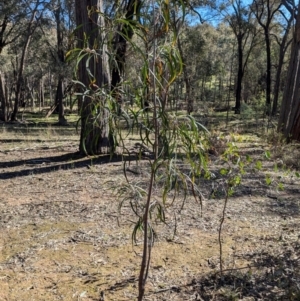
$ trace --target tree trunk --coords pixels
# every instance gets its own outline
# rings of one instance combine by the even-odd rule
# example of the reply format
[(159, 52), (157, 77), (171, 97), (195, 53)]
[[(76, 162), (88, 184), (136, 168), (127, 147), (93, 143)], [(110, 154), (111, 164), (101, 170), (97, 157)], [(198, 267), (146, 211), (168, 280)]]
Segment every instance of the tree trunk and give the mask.
[(132, 28), (128, 23), (133, 20), (134, 15), (138, 12), (141, 4), (141, 0), (130, 0), (126, 6), (124, 11), (126, 11), (125, 16), (127, 23), (123, 22), (119, 25), (114, 37), (113, 45), (115, 53), (115, 62), (113, 63), (111, 75), (111, 90), (113, 95), (117, 101), (119, 106), (121, 106), (123, 102), (123, 96), (119, 93), (118, 89), (118, 85), (120, 84), (122, 76), (124, 72), (124, 68), (125, 64), (127, 48), (127, 40), (130, 40), (133, 36), (134, 32)]
[(1, 106), (0, 115), (0, 120), (4, 121), (4, 122), (8, 121), (8, 94), (7, 87), (5, 81), (5, 80), (0, 71), (0, 102)]
[(59, 120), (59, 125), (66, 125), (68, 124), (67, 121), (64, 116), (64, 112), (63, 97), (64, 90), (63, 83), (63, 78), (61, 75), (58, 80), (58, 82), (56, 94), (56, 108), (58, 108)]
[(275, 116), (277, 112), (278, 102), (280, 88), (281, 80), (281, 74), (284, 61), (284, 59), (285, 53), (282, 53), (282, 50), (280, 49), (279, 59), (277, 68), (276, 72), (275, 81), (273, 92), (273, 98), (272, 113), (271, 111), (272, 116)]
[(42, 77), (39, 82), (39, 102), (40, 108), (43, 108), (44, 106), (45, 95), (44, 94), (44, 78)]
[(282, 41), (280, 45), (279, 58), (274, 87), (273, 94), (272, 116), (275, 116), (277, 112), (278, 100), (281, 83), (281, 78), (282, 66), (283, 68), (285, 54), (288, 47), (292, 40), (288, 41), (288, 38), (293, 18), (295, 17), (292, 14), (290, 18), (287, 22), (287, 27), (283, 36)]
[(269, 115), (270, 115), (271, 107), (271, 50), (269, 33), (269, 29), (267, 26), (265, 29), (265, 39), (266, 47), (267, 63), (266, 82), (266, 114)]
[(18, 72), (17, 73), (17, 78), (16, 87), (15, 98), (14, 109), (11, 116), (11, 120), (14, 121), (17, 119), (17, 115), (19, 108), (22, 91), (22, 87), (24, 84), (23, 73), (25, 68), (25, 64), (29, 46), (32, 36), (37, 26), (37, 20), (35, 20), (35, 18), (38, 8), (38, 2), (33, 10), (27, 29), (27, 34), (24, 46), (23, 46), (20, 63)]
[(272, 72), (271, 65), (272, 58), (271, 55), (270, 27), (273, 18), (280, 8), (282, 4), (281, 1), (276, 2), (268, 0), (266, 1), (262, 1), (254, 0), (253, 3), (254, 8), (254, 13), (260, 26), (263, 28), (265, 40), (266, 54), (267, 65), (266, 76), (266, 103), (265, 114), (270, 116), (271, 112), (271, 87), (272, 85), (271, 78), (272, 80), (271, 73)]
[[(109, 112), (105, 105), (107, 100), (105, 96), (109, 92), (111, 83), (108, 62), (107, 48), (106, 44), (104, 28), (105, 25), (103, 16), (101, 14), (103, 11), (102, 0), (75, 0), (76, 18), (76, 22), (78, 26), (77, 35), (79, 42), (78, 47), (86, 52), (86, 56), (82, 58), (78, 66), (78, 77), (88, 91), (84, 91), (86, 96), (82, 97), (81, 120), (81, 133), (79, 149), (80, 153), (85, 154), (107, 154), (113, 149), (113, 143), (111, 137), (109, 122), (110, 119)], [(100, 49), (92, 48), (100, 44)], [(87, 35), (87, 41), (85, 41), (85, 35)], [(99, 56), (95, 57), (95, 52)]]
[(49, 76), (48, 74), (49, 78), (49, 83), (48, 81), (49, 87), (49, 94), (50, 106), (52, 106), (53, 97), (52, 82), (52, 74), (50, 68), (49, 70)]
[(6, 15), (5, 14), (2, 22), (2, 23), (0, 27), (1, 27), (0, 36), (0, 54), (2, 53), (3, 49), (6, 45), (5, 36), (4, 34), (9, 23), (9, 17)]
[(55, 11), (56, 28), (57, 38), (57, 55), (60, 72), (58, 79), (56, 95), (55, 104), (55, 112), (58, 113), (59, 117), (59, 125), (67, 125), (67, 120), (65, 119), (64, 112), (63, 95), (64, 97), (64, 85), (63, 83), (64, 79), (63, 70), (65, 63), (65, 57), (63, 47), (63, 41), (64, 37), (61, 22), (62, 24), (62, 5), (60, 0), (58, 0), (57, 3), (57, 7)]
[(300, 141), (300, 4), (299, 2), (294, 34), (293, 36), (292, 49), (288, 72), (286, 82), (280, 114), (278, 126), (278, 131), (281, 131), (288, 140), (294, 139)]
[(236, 94), (235, 114), (240, 114), (241, 103), (242, 89), (242, 82), (244, 73), (243, 68), (243, 44), (242, 46), (243, 39), (243, 35), (241, 34), (237, 37), (238, 43), (238, 71), (236, 89)]
[(26, 81), (26, 86), (25, 91), (27, 91), (27, 99), (29, 104), (29, 99), (30, 101), (30, 107), (33, 112), (34, 110), (35, 105), (34, 98), (34, 84), (33, 82), (29, 82), (28, 78)]

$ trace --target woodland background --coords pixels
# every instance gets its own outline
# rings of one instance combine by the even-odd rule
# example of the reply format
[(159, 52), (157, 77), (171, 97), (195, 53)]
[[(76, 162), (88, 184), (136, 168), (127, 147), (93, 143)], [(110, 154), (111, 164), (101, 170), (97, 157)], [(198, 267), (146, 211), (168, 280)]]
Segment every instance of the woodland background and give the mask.
[(0, 197), (0, 300), (300, 300), (299, 238), (300, 152), (300, 2), (291, 0), (215, 1), (153, 1), (132, 0), (124, 1), (87, 0), (5, 1), (0, 3)]

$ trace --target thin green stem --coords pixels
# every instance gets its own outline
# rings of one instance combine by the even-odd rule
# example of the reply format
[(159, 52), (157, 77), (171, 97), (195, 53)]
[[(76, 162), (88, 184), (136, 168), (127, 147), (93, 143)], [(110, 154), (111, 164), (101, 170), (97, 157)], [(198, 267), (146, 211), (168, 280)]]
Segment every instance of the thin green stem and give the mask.
[(139, 290), (138, 301), (142, 301), (144, 295), (147, 276), (150, 262), (151, 248), (151, 244), (149, 243), (148, 234), (148, 223), (149, 213), (150, 203), (151, 199), (155, 173), (155, 169), (152, 167), (150, 182), (148, 192), (147, 200), (144, 214), (143, 219), (144, 236), (143, 247), (143, 251), (142, 260), (139, 277)]
[[(152, 68), (153, 80), (153, 103), (154, 107), (153, 116), (155, 140), (154, 143), (154, 158), (151, 164), (151, 173), (145, 210), (143, 218), (144, 237), (143, 244), (143, 252), (139, 278), (139, 290), (138, 301), (142, 301), (144, 296), (145, 290), (145, 286), (148, 275), (151, 257), (152, 239), (149, 242), (149, 226), (148, 222), (149, 218), (149, 212), (152, 194), (154, 181), (155, 181), (156, 167), (158, 155), (158, 143), (159, 129), (157, 117), (158, 116), (157, 112), (156, 89), (155, 65), (156, 55), (156, 49), (157, 45), (156, 43), (156, 39), (154, 39), (153, 54)], [(156, 36), (155, 30), (156, 22), (155, 9), (153, 9), (153, 15), (154, 37)], [(155, 8), (155, 4), (152, 0), (152, 7)]]
[(224, 203), (222, 214), (221, 218), (220, 223), (218, 234), (219, 250), (219, 254), (220, 268), (220, 272), (222, 276), (223, 270), (223, 252), (221, 236), (222, 236), (222, 229), (225, 218), (227, 206), (228, 201), (229, 197), (229, 187), (227, 187), (226, 193), (226, 197)]

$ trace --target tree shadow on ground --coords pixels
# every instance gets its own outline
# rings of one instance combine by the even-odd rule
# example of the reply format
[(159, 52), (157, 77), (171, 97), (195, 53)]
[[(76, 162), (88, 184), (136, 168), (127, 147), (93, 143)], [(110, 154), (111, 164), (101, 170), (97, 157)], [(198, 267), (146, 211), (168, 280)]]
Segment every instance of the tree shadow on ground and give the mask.
[[(124, 156), (120, 155), (102, 155), (98, 156), (88, 157), (82, 155), (77, 152), (54, 156), (39, 157), (30, 159), (25, 159), (14, 161), (9, 161), (0, 163), (0, 168), (2, 169), (7, 168), (5, 169), (13, 168), (21, 166), (28, 167), (15, 171), (0, 172), (0, 180), (9, 179), (35, 174), (42, 174), (56, 171), (61, 169), (66, 170), (87, 167), (97, 165), (124, 161)], [(136, 161), (139, 159), (137, 155), (126, 155), (126, 161)]]
[(290, 189), (288, 192), (288, 197), (281, 198), (283, 197), (272, 198), (268, 204), (269, 211), (284, 218), (294, 216), (299, 216), (300, 212), (299, 198), (295, 196), (299, 196), (299, 190), (297, 189)]
[(201, 300), (205, 301), (214, 300), (222, 301), (235, 300), (280, 300), (284, 301), (291, 300), (300, 300), (300, 246), (297, 241), (287, 247), (284, 243), (272, 254), (265, 252), (259, 253), (249, 256), (251, 263), (247, 268), (227, 271), (222, 274), (218, 273), (209, 274), (199, 279), (193, 279), (187, 286), (187, 292), (195, 296), (195, 300)]
[[(0, 143), (40, 143), (42, 142), (53, 143), (57, 142), (57, 139), (50, 140), (50, 139), (35, 138), (29, 139), (31, 138), (24, 138), (22, 139), (0, 139)], [(43, 146), (39, 149), (49, 149), (49, 147), (45, 146)], [(7, 151), (3, 151), (3, 153), (9, 152)]]

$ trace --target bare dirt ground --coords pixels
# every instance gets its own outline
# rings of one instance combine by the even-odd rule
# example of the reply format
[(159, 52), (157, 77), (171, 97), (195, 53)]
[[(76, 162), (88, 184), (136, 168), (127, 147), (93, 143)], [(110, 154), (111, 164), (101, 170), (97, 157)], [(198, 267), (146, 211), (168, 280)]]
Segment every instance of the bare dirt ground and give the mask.
[[(117, 157), (110, 161), (108, 157), (82, 158), (77, 155), (78, 137), (73, 128), (67, 128), (62, 131), (55, 127), (29, 128), (25, 126), (3, 125), (0, 134), (0, 224), (1, 230), (0, 251), (0, 301), (28, 300), (101, 300), (100, 295), (104, 295), (106, 300), (136, 300), (138, 271), (141, 258), (141, 245), (132, 243), (131, 237), (135, 218), (129, 206), (119, 211), (119, 201), (110, 187), (118, 187), (125, 183), (122, 160)], [(245, 175), (243, 182), (229, 201), (223, 232), (224, 274), (219, 273), (218, 227), (224, 202), (222, 195), (211, 199), (212, 179), (201, 183), (204, 197), (202, 213), (199, 203), (188, 197), (183, 208), (180, 198), (172, 208), (167, 209), (167, 225), (155, 225), (157, 232), (145, 300), (300, 300), (300, 250), (299, 237), (300, 215), (300, 182), (292, 168), (273, 172), (273, 162), (282, 163), (281, 155), (277, 154), (259, 172)], [(254, 136), (246, 141), (236, 141), (243, 150), (259, 157), (272, 146)], [(265, 180), (266, 172), (284, 185), (284, 191), (266, 185)], [(147, 181), (147, 172), (131, 173), (132, 180)], [(219, 156), (210, 156), (210, 169), (215, 170)], [(145, 162), (136, 167), (134, 160), (131, 165), (141, 171), (147, 167)], [(300, 157), (293, 158), (299, 161)]]

